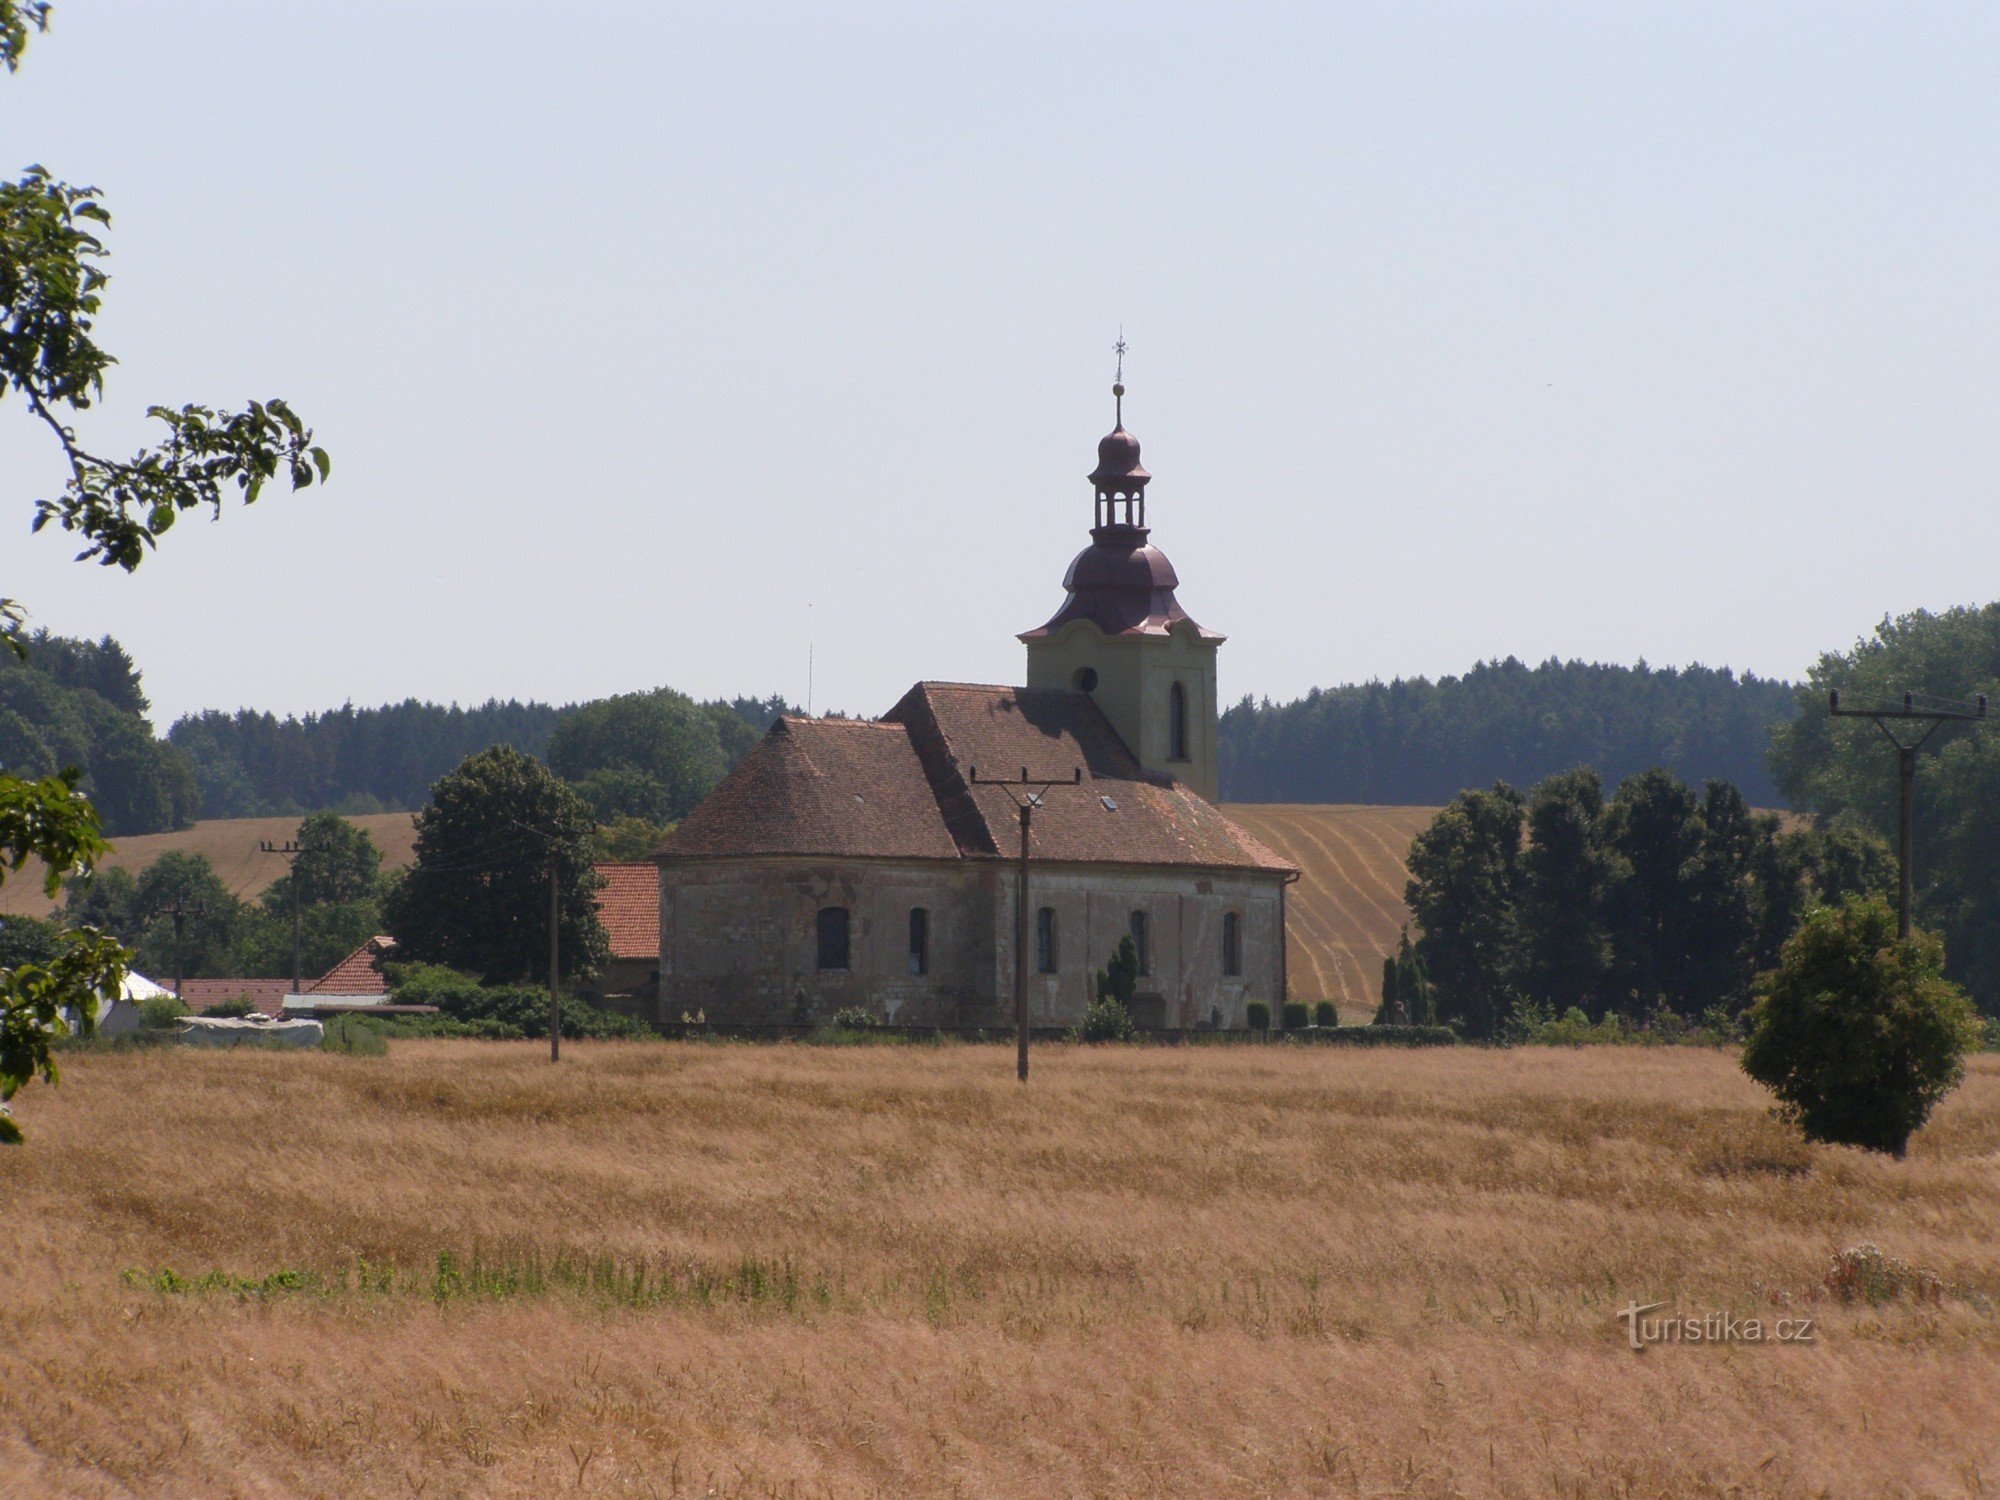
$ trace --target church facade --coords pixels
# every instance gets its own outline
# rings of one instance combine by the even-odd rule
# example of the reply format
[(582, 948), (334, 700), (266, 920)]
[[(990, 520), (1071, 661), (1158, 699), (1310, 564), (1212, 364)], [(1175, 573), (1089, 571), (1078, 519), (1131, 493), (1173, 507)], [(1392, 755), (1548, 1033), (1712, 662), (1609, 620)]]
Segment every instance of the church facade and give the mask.
[(1091, 544), (1070, 564), (1062, 606), (1046, 624), (1026, 632), (1026, 687), (920, 682), (877, 721), (783, 717), (660, 848), (660, 1019), (783, 1025), (854, 1006), (905, 1025), (998, 1026), (1011, 1023), (1020, 865), (1017, 802), (992, 779), (1022, 776), (1056, 781), (1033, 811), (1029, 857), (1028, 997), (1035, 1025), (1070, 1025), (1090, 1001), (1093, 975), (1129, 935), (1141, 961), (1133, 1018), (1145, 1027), (1243, 1026), (1247, 1001), (1284, 999), (1286, 890), (1298, 873), (1219, 810), (1216, 658), (1223, 637), (1201, 627), (1178, 604), (1175, 569), (1149, 539), (1139, 444), (1122, 425), (1122, 384), (1118, 423), (1099, 445)]

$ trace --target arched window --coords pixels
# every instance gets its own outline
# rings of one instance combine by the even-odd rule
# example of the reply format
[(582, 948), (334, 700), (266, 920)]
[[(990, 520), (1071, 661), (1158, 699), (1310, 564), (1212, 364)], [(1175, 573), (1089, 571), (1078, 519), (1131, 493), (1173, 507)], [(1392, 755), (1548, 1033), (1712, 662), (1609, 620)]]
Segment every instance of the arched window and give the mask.
[(1057, 926), (1056, 913), (1053, 907), (1044, 906), (1037, 911), (1035, 934), (1037, 972), (1044, 974), (1052, 974), (1058, 972)]
[(914, 907), (909, 912), (908, 947), (909, 973), (914, 976), (922, 976), (928, 973), (928, 912), (926, 908)]
[(846, 970), (850, 968), (849, 911), (844, 907), (830, 906), (819, 909), (817, 917), (817, 967), (821, 970)]
[(1184, 761), (1188, 759), (1188, 731), (1186, 694), (1182, 682), (1176, 681), (1171, 684), (1169, 698), (1169, 760)]
[(1222, 933), (1222, 973), (1228, 977), (1239, 977), (1242, 971), (1240, 917), (1235, 911), (1224, 914)]
[(1130, 931), (1137, 958), (1137, 973), (1142, 976), (1150, 976), (1150, 963), (1149, 920), (1146, 912), (1135, 910), (1130, 914)]

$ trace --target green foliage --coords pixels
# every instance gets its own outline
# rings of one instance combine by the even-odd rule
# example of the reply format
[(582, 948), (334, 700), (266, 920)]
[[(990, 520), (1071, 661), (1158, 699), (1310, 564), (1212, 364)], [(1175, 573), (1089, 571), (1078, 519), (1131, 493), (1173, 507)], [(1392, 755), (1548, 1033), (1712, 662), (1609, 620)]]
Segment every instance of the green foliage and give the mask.
[(862, 1007), (852, 1006), (836, 1010), (828, 1022), (834, 1029), (844, 1031), (871, 1031), (879, 1028), (880, 1022), (871, 1012)]
[(92, 799), (106, 832), (115, 835), (155, 832), (187, 825), (198, 807), (198, 790), (188, 760), (171, 746), (155, 740), (145, 718), (146, 700), (129, 657), (109, 636), (96, 643), (53, 636), (39, 630), (18, 642), (26, 657), (0, 651), (0, 762), (15, 776), (40, 777), (74, 766), (83, 773), (78, 788)]
[(148, 1029), (161, 1030), (172, 1028), (176, 1022), (187, 1014), (187, 1008), (176, 998), (170, 995), (149, 997), (137, 1003), (144, 1024)]
[(1321, 1028), (1336, 1027), (1339, 1023), (1337, 1007), (1333, 1001), (1321, 1000), (1314, 1005), (1314, 1025)]
[(683, 818), (721, 778), (730, 763), (717, 734), (715, 717), (682, 695), (663, 688), (652, 693), (623, 695), (588, 704), (574, 711), (558, 725), (548, 744), (550, 770), (573, 784), (601, 821), (634, 816), (658, 823)]
[(9, 970), (24, 964), (45, 964), (57, 956), (61, 950), (63, 941), (61, 929), (55, 924), (24, 915), (0, 916), (0, 970)]
[(1114, 997), (1102, 996), (1087, 1006), (1080, 1020), (1070, 1033), (1070, 1040), (1083, 1043), (1124, 1042), (1134, 1040), (1137, 1032), (1126, 1005)]
[(1424, 961), (1413, 945), (1406, 926), (1401, 932), (1398, 951), (1384, 959), (1381, 1003), (1371, 1024), (1377, 1026), (1405, 1025), (1428, 1026), (1435, 1023), (1435, 1009)]
[(209, 1018), (244, 1018), (254, 1013), (254, 1008), (248, 999), (240, 998), (230, 999), (202, 1008), (199, 1015)]
[[(91, 190), (64, 184), (36, 165), (0, 187), (0, 402), (15, 394), (61, 447), (68, 473), (60, 493), (37, 500), (34, 531), (54, 522), (84, 543), (80, 556), (130, 571), (183, 510), (205, 504), (219, 512), (229, 484), (252, 502), (268, 478), (283, 476), (297, 489), (328, 477), (331, 462), (290, 407), (278, 400), (254, 404), (237, 416), (198, 406), (148, 408), (167, 428), (167, 440), (124, 461), (105, 460), (87, 449), (65, 417), (97, 401), (111, 357), (92, 337), (107, 277), (103, 268), (110, 217)], [(78, 761), (0, 772), (0, 869), (14, 875), (33, 857), (45, 865), (44, 890), (53, 898), (66, 878), (88, 873), (105, 847), (101, 830), (147, 815), (116, 790), (135, 778), (173, 806), (172, 771), (133, 716), (88, 688), (75, 693), (100, 704), (123, 729), (109, 734), (88, 768), (103, 808), (82, 795)], [(117, 997), (128, 955), (116, 941), (89, 927), (68, 932), (54, 957), (0, 971), (0, 1106), (33, 1076), (57, 1080), (51, 1047), (66, 1034), (65, 1011), (87, 1036), (100, 1001)], [(46, 27), (46, 0), (0, 0), (0, 62), (15, 70), (31, 32)], [(9, 766), (24, 749), (54, 752), (45, 735), (11, 708), (0, 719)], [(0, 597), (0, 644), (16, 663), (33, 658), (20, 603)], [(19, 1142), (20, 1129), (0, 1112), (0, 1142)]]
[(1269, 1031), (1271, 1024), (1271, 1010), (1268, 1002), (1256, 999), (1246, 1001), (1245, 1012), (1246, 1028), (1252, 1031)]
[(1310, 1019), (1310, 1008), (1305, 1002), (1288, 1000), (1282, 1003), (1281, 1012), (1282, 1026), (1284, 1030), (1291, 1031), (1303, 1030), (1308, 1026)]
[[(1896, 755), (1868, 720), (1828, 716), (1827, 690), (1839, 688), (1844, 708), (1898, 703), (1906, 690), (1926, 701), (1965, 701), (1982, 692), (2000, 704), (2000, 603), (1887, 618), (1849, 650), (1824, 654), (1797, 691), (1799, 713), (1772, 737), (1771, 764), (1779, 784), (1796, 806), (1857, 825), (1889, 841), (1899, 826)], [(1918, 919), (1940, 931), (1949, 955), (1949, 977), (1964, 985), (1984, 1012), (2000, 1015), (2000, 876), (1990, 852), (2000, 845), (2000, 747), (1992, 727), (1946, 724), (1934, 734), (1919, 761), (1915, 798), (1913, 867)]]
[(357, 1056), (381, 1056), (387, 1053), (387, 1042), (382, 1030), (371, 1018), (352, 1014), (331, 1016), (324, 1024), (321, 1046), (324, 1051)]
[(1881, 900), (1850, 898), (1839, 906), (1815, 910), (1784, 948), (1780, 966), (1760, 982), (1743, 1057), (1744, 1071), (1777, 1094), (1780, 1112), (1813, 1140), (1858, 1146), (1903, 1157), (1910, 1136), (1962, 1078), (1964, 1055), (1978, 1046), (1981, 1032), (1976, 1013), (1960, 990), (1943, 977), (1943, 948), (1937, 936), (1919, 931), (1899, 940), (1896, 914)]
[(1798, 712), (1790, 685), (1703, 667), (1658, 669), (1548, 660), (1533, 668), (1513, 658), (1480, 664), (1460, 677), (1402, 679), (1317, 690), (1285, 705), (1244, 700), (1220, 717), (1220, 751), (1223, 794), (1228, 801), (1439, 805), (1467, 787), (1503, 782), (1524, 787), (1581, 764), (1595, 766), (1608, 786), (1656, 765), (1693, 780), (1727, 779), (1759, 806), (1782, 805), (1764, 760), (1769, 728)]
[(619, 817), (599, 825), (592, 836), (592, 858), (601, 862), (643, 861), (649, 859), (675, 825), (671, 823), (655, 823), (639, 817)]
[(406, 958), (472, 971), (495, 983), (546, 974), (549, 946), (549, 869), (554, 863), (558, 890), (558, 955), (563, 976), (589, 976), (609, 962), (609, 941), (597, 914), (590, 844), (595, 825), (588, 807), (539, 762), (503, 746), (467, 758), (433, 786), (431, 803), (417, 817), (415, 862), (385, 901), (385, 921)]
[(1439, 1019), (1461, 1023), (1472, 1037), (1491, 1038), (1504, 1014), (1515, 957), (1522, 815), (1521, 795), (1502, 783), (1489, 791), (1463, 791), (1411, 844), (1406, 900), (1423, 933), (1421, 948)]
[[(447, 1020), (476, 1028), (470, 1034), (501, 1038), (547, 1038), (550, 1006), (548, 990), (528, 985), (483, 985), (471, 974), (430, 963), (393, 964), (388, 971), (395, 1003), (435, 1005)], [(593, 1038), (644, 1038), (655, 1034), (644, 1022), (603, 1009), (565, 991), (559, 1001), (564, 1037)]]
[(1138, 959), (1135, 945), (1131, 935), (1121, 936), (1107, 967), (1098, 971), (1094, 977), (1093, 994), (1098, 1002), (1111, 1001), (1128, 1010), (1135, 992), (1138, 976)]
[(292, 882), (296, 880), (302, 905), (351, 902), (374, 897), (378, 889), (381, 854), (368, 831), (333, 813), (318, 813), (303, 819), (294, 838), (300, 849), (289, 874), (268, 887), (263, 904), (273, 914), (289, 914)]

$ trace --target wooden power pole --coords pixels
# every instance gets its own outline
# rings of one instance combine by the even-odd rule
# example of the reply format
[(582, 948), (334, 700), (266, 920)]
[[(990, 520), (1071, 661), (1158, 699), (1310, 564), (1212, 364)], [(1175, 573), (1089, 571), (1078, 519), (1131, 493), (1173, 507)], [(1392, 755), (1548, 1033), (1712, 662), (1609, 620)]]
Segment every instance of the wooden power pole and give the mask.
[(290, 872), (290, 888), (292, 925), (293, 995), (302, 994), (300, 922), (300, 899), (299, 884), (296, 873), (296, 861), (302, 850), (297, 841), (289, 841), (280, 846), (267, 841), (260, 841), (260, 852), (279, 855), (287, 859)]
[(551, 1062), (556, 1064), (560, 1059), (561, 1014), (560, 1009), (558, 936), (559, 910), (558, 863), (552, 856), (549, 865), (549, 985)]
[(976, 766), (971, 768), (970, 781), (974, 786), (996, 786), (1005, 790), (1017, 806), (1019, 818), (1020, 858), (1017, 890), (1017, 913), (1014, 964), (1014, 1003), (1017, 1038), (1017, 1078), (1025, 1084), (1029, 1070), (1029, 1011), (1027, 995), (1027, 968), (1031, 906), (1029, 893), (1031, 826), (1032, 814), (1050, 789), (1060, 785), (1081, 785), (1081, 767), (1074, 768), (1070, 782), (1065, 783), (1059, 778), (1031, 778), (1026, 767), (1022, 767), (1018, 778), (980, 778)]
[[(1942, 724), (1953, 722), (1979, 722), (1986, 718), (1987, 702), (1985, 695), (1979, 695), (1971, 707), (1955, 702), (1940, 708), (1917, 708), (1914, 693), (1904, 692), (1899, 706), (1871, 708), (1842, 708), (1838, 688), (1829, 693), (1830, 716), (1870, 718), (1898, 751), (1899, 797), (1899, 937), (1908, 939), (1911, 928), (1914, 781), (1918, 750)], [(1893, 721), (1916, 721), (1929, 725), (1914, 741), (1906, 745), (1888, 725)]]

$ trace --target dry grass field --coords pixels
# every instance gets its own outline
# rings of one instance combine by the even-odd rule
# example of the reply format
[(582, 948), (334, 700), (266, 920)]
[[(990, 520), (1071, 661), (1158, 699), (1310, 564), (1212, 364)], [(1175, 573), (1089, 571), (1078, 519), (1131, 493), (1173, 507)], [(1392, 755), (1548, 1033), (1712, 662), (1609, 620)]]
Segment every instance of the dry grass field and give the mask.
[[(251, 900), (286, 872), (286, 861), (259, 852), (260, 841), (282, 843), (295, 837), (301, 818), (289, 817), (208, 820), (176, 832), (125, 837), (113, 840), (114, 850), (103, 862), (104, 867), (123, 867), (137, 874), (169, 849), (206, 855), (226, 887), (239, 897)], [(414, 858), (414, 831), (411, 813), (355, 815), (351, 820), (367, 830), (383, 854), (384, 869), (405, 868)], [(42, 892), (39, 865), (8, 880), (0, 889), (0, 915), (47, 916), (52, 906)]]
[[(381, 1058), (165, 1051), (73, 1055), (61, 1088), (31, 1087), (16, 1102), (31, 1143), (0, 1158), (0, 1492), (9, 1495), (1777, 1496), (1986, 1495), (2000, 1484), (2000, 1059), (1985, 1057), (1902, 1163), (1798, 1144), (1725, 1054), (1689, 1049), (1366, 1051), (1304, 1047), (1040, 1048), (1025, 1090), (1000, 1046), (826, 1048), (687, 1043), (575, 1044), (555, 1069), (534, 1045), (410, 1042)], [(1636, 1299), (1686, 1312), (1815, 1319), (1811, 1343), (1627, 1346), (1614, 1310)], [(1943, 1277), (1941, 1299), (1847, 1306), (1824, 1289), (1830, 1253), (1866, 1239)]]
[(1290, 984), (1294, 998), (1334, 1000), (1345, 1023), (1360, 1024), (1372, 1018), (1379, 1002), (1382, 959), (1394, 950), (1409, 913), (1402, 897), (1408, 874), (1406, 858), (1411, 841), (1439, 812), (1436, 807), (1335, 805), (1232, 804), (1225, 808), (1229, 816), (1299, 868), (1302, 876), (1289, 895), (1288, 958)]

